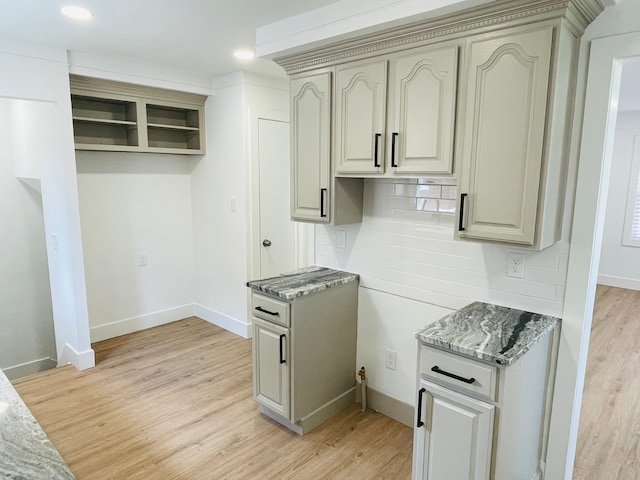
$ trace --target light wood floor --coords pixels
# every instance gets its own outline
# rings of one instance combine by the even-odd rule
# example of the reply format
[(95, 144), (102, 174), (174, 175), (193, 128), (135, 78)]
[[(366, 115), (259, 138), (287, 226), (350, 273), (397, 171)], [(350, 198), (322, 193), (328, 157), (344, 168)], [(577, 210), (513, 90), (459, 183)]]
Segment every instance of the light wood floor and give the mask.
[(587, 365), (586, 381), (580, 420), (577, 454), (573, 480), (640, 480), (640, 292), (598, 285)]
[(104, 479), (196, 479), (409, 479), (411, 470), (412, 430), (380, 414), (369, 411), (363, 414), (356, 404), (301, 438), (260, 414), (252, 397), (251, 368), (251, 343), (197, 318), (181, 321), (94, 344), (97, 366), (81, 373), (69, 366), (49, 371), (15, 382), (14, 386), (79, 480)]

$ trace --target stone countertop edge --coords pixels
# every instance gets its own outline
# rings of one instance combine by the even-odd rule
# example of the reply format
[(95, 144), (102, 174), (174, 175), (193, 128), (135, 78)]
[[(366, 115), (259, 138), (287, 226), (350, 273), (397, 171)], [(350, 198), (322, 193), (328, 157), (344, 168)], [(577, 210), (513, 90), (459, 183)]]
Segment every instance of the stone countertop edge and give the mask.
[(499, 366), (509, 366), (513, 364), (535, 345), (538, 341), (553, 330), (561, 320), (555, 317), (481, 302), (474, 302), (448, 315), (416, 332), (415, 336), (422, 344)]
[(40, 480), (76, 480), (74, 476), (56, 449), (20, 397), (4, 373), (0, 369), (0, 453), (0, 478)]
[(359, 280), (359, 275), (352, 273), (333, 269), (326, 267), (313, 266), (311, 267), (306, 267), (282, 274), (278, 276), (259, 280), (249, 281), (246, 285), (256, 291), (281, 298), (287, 300), (292, 300), (299, 297), (309, 295), (330, 288), (354, 282)]

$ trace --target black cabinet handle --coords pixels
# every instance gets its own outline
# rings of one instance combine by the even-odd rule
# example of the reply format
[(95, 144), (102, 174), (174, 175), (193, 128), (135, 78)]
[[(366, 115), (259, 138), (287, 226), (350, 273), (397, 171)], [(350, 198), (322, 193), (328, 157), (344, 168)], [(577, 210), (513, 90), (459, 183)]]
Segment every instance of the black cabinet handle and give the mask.
[(468, 384), (472, 384), (476, 381), (474, 377), (468, 378), (462, 377), (452, 373), (450, 373), (440, 369), (438, 366), (431, 367), (431, 371), (460, 381)]
[(265, 309), (259, 306), (254, 308), (256, 309), (254, 310), (273, 316), (279, 316), (279, 313), (277, 312), (272, 312)]
[(280, 335), (279, 355), (279, 363), (283, 365), (286, 361), (284, 357), (284, 350), (283, 341), (286, 337), (285, 333)]
[(423, 396), (426, 391), (426, 389), (425, 388), (421, 388), (418, 393), (419, 393), (418, 398), (418, 404), (417, 423), (416, 425), (418, 429), (424, 425), (424, 423), (422, 420), (422, 410)]
[(460, 202), (459, 223), (459, 231), (464, 231), (466, 230), (464, 226), (464, 211), (465, 201), (468, 194), (466, 193), (462, 193), (461, 196)]
[(382, 135), (383, 134), (377, 133), (375, 134), (374, 147), (374, 167), (378, 168), (379, 166), (380, 168), (379, 155), (379, 141)]
[(391, 157), (391, 167), (396, 167), (398, 166), (396, 162), (396, 140), (399, 134), (395, 131), (392, 135)]
[(327, 188), (321, 188), (320, 191), (320, 217), (327, 217), (326, 212), (325, 199), (327, 191)]

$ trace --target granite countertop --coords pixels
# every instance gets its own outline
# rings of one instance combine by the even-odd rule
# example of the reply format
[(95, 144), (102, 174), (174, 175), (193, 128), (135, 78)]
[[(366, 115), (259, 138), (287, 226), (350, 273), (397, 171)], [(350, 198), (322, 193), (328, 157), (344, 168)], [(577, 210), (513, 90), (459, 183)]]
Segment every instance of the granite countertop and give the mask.
[(247, 286), (257, 291), (288, 300), (292, 300), (299, 297), (337, 286), (353, 282), (358, 281), (359, 275), (351, 273), (318, 266), (313, 266), (300, 269), (274, 277), (247, 282)]
[(28, 409), (3, 372), (0, 369), (0, 479), (59, 480), (76, 479), (73, 475), (56, 449)]
[(517, 360), (559, 323), (560, 319), (553, 317), (480, 302), (474, 302), (426, 327), (416, 333), (416, 338), (424, 344), (434, 346), (444, 350), (503, 366), (509, 366)]

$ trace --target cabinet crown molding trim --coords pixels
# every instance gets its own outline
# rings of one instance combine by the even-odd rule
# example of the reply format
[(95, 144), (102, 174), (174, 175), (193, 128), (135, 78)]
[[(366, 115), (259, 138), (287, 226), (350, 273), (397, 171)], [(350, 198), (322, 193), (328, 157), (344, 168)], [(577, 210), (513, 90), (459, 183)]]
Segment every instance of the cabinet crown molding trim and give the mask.
[(81, 76), (73, 74), (69, 76), (70, 80), (70, 87), (73, 94), (85, 94), (91, 96), (95, 96), (96, 92), (114, 94), (121, 96), (129, 96), (133, 98), (144, 98), (148, 100), (164, 102), (179, 103), (187, 105), (200, 106), (204, 104), (208, 96), (198, 94), (141, 85), (126, 83), (110, 80)]
[(432, 43), (436, 40), (454, 38), (474, 32), (485, 31), (539, 21), (564, 18), (570, 28), (577, 36), (581, 36), (588, 25), (605, 9), (604, 0), (498, 0), (491, 3), (471, 8), (452, 14), (415, 22), (403, 26), (390, 28), (346, 40), (340, 40), (329, 45), (310, 49), (303, 52), (275, 58), (275, 62), (282, 66), (288, 74), (296, 73), (315, 68), (343, 63), (355, 57), (369, 57), (408, 46)]

